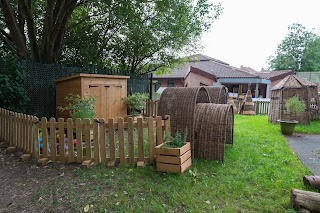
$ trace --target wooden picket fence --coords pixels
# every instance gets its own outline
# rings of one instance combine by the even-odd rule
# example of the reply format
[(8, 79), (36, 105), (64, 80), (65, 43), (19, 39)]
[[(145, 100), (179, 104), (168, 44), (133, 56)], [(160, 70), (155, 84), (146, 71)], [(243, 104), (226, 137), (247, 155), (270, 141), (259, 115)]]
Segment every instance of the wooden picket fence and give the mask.
[(268, 115), (269, 113), (270, 105), (270, 101), (256, 101), (252, 102), (254, 103), (254, 108), (257, 115), (259, 114), (263, 114)]
[(90, 160), (97, 164), (101, 163), (118, 162), (121, 164), (141, 162), (146, 162), (153, 163), (155, 159), (154, 148), (157, 145), (162, 143), (163, 133), (170, 133), (170, 119), (168, 115), (164, 121), (159, 117), (138, 118), (135, 122), (130, 116), (125, 123), (124, 118), (119, 118), (116, 122), (112, 119), (108, 119), (107, 122), (103, 119), (85, 120), (77, 119), (74, 123), (70, 117), (66, 121), (62, 118), (57, 119), (53, 118), (43, 118), (40, 120), (36, 117), (13, 112), (0, 108), (0, 138), (5, 141), (9, 142), (10, 146), (14, 146), (26, 153), (32, 154), (33, 158), (38, 159), (42, 158), (54, 161), (64, 162), (75, 162), (79, 163)]
[(148, 101), (150, 100), (146, 101), (146, 106), (144, 110), (143, 111), (143, 115), (149, 117), (156, 117), (158, 114), (158, 102), (160, 101)]

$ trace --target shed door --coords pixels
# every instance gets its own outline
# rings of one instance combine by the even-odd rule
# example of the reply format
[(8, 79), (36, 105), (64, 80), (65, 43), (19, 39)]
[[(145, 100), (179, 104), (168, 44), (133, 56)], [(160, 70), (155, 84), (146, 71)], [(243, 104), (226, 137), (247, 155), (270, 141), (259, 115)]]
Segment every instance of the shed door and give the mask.
[(95, 107), (96, 113), (96, 117), (99, 118), (103, 118), (107, 119), (112, 118), (116, 120), (116, 122), (119, 117), (123, 116), (121, 113), (123, 109), (123, 101), (121, 95), (122, 86), (112, 85), (91, 85), (89, 86), (90, 96), (95, 97), (96, 97)]

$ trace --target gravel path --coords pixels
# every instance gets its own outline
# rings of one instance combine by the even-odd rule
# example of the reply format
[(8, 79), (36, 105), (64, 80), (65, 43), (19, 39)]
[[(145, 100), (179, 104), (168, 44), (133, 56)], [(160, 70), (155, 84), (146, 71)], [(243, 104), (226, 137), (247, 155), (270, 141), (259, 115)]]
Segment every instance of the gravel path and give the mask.
[(316, 175), (320, 176), (320, 135), (314, 135), (298, 134), (294, 134), (291, 136), (285, 136), (286, 139), (289, 145), (304, 165), (315, 175)]

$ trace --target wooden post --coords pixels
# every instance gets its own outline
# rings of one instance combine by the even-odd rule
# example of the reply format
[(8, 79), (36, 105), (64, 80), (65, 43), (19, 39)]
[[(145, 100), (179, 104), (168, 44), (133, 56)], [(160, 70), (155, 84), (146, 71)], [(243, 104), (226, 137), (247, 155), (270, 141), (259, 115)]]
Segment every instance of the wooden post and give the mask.
[(137, 121), (138, 137), (138, 164), (137, 162), (138, 167), (143, 167), (144, 165), (144, 143), (143, 126), (143, 120), (142, 118), (138, 118)]
[(170, 116), (168, 115), (165, 116), (164, 125), (165, 131), (165, 135), (171, 135), (170, 126)]
[(56, 119), (52, 117), (49, 122), (50, 122), (50, 140), (51, 148), (50, 146), (51, 150), (51, 157), (52, 161), (56, 161), (57, 157), (57, 143), (56, 132), (56, 128), (55, 123), (56, 125)]
[(67, 121), (67, 130), (68, 146), (68, 162), (74, 162), (74, 151), (73, 134), (73, 123), (72, 118), (68, 118)]
[(76, 144), (77, 150), (77, 162), (80, 163), (83, 161), (83, 157), (82, 142), (83, 142), (82, 135), (82, 122), (80, 118), (77, 118), (76, 121), (76, 134), (77, 146)]
[(162, 132), (162, 120), (161, 116), (157, 116), (156, 119), (156, 135), (157, 139), (156, 141), (156, 145), (158, 145), (162, 144), (163, 137)]
[(85, 119), (85, 135), (86, 151), (86, 160), (92, 160), (91, 147), (91, 140), (90, 135), (91, 137), (91, 130), (90, 132), (91, 128), (90, 126), (91, 122), (90, 119)]
[(22, 125), (21, 120), (22, 122), (21, 117), (21, 113), (18, 113), (17, 116), (17, 147), (21, 148), (22, 146)]
[(304, 185), (315, 189), (320, 189), (320, 176), (304, 176), (303, 179)]
[(129, 157), (129, 161), (130, 163), (134, 163), (134, 128), (133, 119), (134, 118), (130, 117), (128, 119), (128, 143)]
[(125, 165), (126, 161), (125, 156), (126, 158), (125, 153), (124, 136), (124, 120), (123, 118), (119, 118), (118, 121), (118, 131), (119, 147), (120, 163), (121, 165)]
[(63, 118), (59, 118), (58, 121), (58, 125), (59, 131), (58, 129), (59, 135), (59, 152), (60, 162), (65, 163), (66, 161), (65, 150), (64, 133), (65, 132), (64, 129), (64, 120)]
[(33, 158), (35, 159), (39, 159), (40, 157), (40, 152), (39, 135), (39, 130), (38, 126), (39, 120), (37, 117), (34, 117), (33, 120)]
[(13, 145), (18, 147), (17, 144), (17, 113), (14, 113), (13, 116), (13, 127), (12, 129), (13, 135), (12, 139)]
[(106, 131), (105, 118), (104, 120), (103, 118), (99, 120), (100, 136), (100, 141), (101, 157), (101, 163), (105, 163), (104, 164), (107, 162), (107, 158), (106, 141)]
[(148, 133), (149, 149), (149, 163), (153, 164), (154, 162), (154, 150), (155, 148), (154, 143), (155, 145), (154, 140), (154, 134), (153, 119), (154, 121), (153, 117), (149, 117), (147, 120), (148, 126)]
[(115, 139), (115, 134), (114, 123), (113, 119), (108, 119), (109, 136), (110, 144), (110, 162), (108, 164), (109, 167), (113, 167), (115, 164), (116, 156)]
[(22, 148), (23, 152), (26, 152), (27, 136), (28, 138), (27, 133), (27, 118), (26, 114), (23, 114), (23, 143)]
[(296, 210), (305, 209), (311, 212), (320, 212), (320, 193), (305, 191), (296, 189), (292, 189), (291, 192), (290, 203), (290, 207), (295, 209)]
[(94, 119), (93, 124), (93, 133), (94, 149), (94, 162), (97, 164), (101, 163), (100, 162), (100, 155), (99, 138), (99, 123), (98, 119)]
[(29, 152), (27, 153), (32, 154), (34, 149), (33, 146), (33, 116), (29, 115), (28, 131), (29, 139)]
[[(42, 117), (41, 121), (42, 137), (42, 150), (43, 156), (44, 158), (48, 158), (48, 140), (47, 123), (47, 119), (46, 117)], [(54, 136), (56, 135), (52, 136), (50, 137), (56, 137)]]

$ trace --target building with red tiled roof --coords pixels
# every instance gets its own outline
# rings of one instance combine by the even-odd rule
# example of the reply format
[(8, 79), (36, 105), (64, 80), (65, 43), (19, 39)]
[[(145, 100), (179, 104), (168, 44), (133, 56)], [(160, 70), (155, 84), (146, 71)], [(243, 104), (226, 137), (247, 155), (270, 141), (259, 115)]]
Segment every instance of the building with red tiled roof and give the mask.
[(268, 99), (271, 87), (288, 75), (293, 74), (293, 71), (254, 72), (254, 70), (250, 68), (250, 73), (248, 69), (244, 70), (230, 66), (228, 63), (200, 54), (190, 56), (189, 62), (180, 65), (174, 68), (170, 74), (158, 76), (159, 75), (154, 75), (153, 79), (157, 80), (156, 89), (160, 87), (188, 87), (203, 86), (222, 85), (226, 86), (231, 93), (245, 93), (248, 89), (249, 86), (253, 93), (254, 94)]

